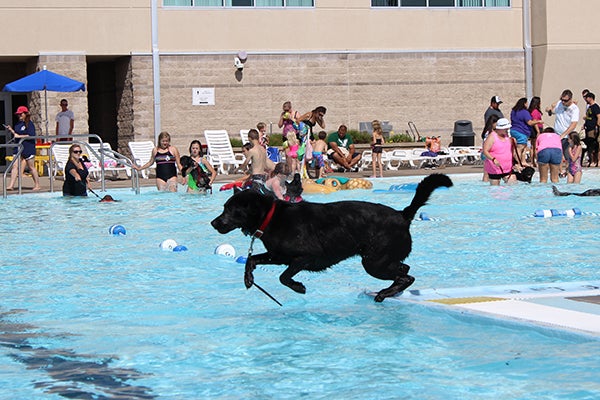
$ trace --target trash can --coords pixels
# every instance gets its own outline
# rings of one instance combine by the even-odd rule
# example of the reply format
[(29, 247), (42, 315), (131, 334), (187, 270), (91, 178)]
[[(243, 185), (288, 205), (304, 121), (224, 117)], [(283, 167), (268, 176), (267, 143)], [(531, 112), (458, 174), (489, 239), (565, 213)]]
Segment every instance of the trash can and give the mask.
[(452, 146), (475, 146), (475, 134), (472, 127), (472, 122), (468, 120), (457, 120), (454, 124), (454, 130), (452, 134)]

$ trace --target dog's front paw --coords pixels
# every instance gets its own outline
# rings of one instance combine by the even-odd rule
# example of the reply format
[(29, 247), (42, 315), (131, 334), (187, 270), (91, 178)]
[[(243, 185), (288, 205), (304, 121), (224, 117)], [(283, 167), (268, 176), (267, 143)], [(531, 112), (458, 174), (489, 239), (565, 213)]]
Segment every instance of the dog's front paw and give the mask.
[(244, 282), (247, 289), (248, 289), (253, 286), (254, 280), (254, 279), (252, 271), (246, 271), (244, 275)]
[(306, 293), (306, 289), (304, 285), (300, 282), (295, 282), (289, 286), (290, 288), (296, 292), (301, 294), (305, 294)]
[(251, 257), (248, 257), (246, 261), (245, 267), (244, 282), (247, 289), (248, 289), (253, 286), (254, 281), (253, 272), (255, 268), (255, 264), (252, 259)]

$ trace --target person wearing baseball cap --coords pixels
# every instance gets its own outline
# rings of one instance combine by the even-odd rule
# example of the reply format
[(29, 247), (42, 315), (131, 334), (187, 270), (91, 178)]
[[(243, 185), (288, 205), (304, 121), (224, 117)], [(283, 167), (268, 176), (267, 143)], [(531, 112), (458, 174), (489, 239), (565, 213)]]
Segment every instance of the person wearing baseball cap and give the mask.
[[(21, 177), (23, 175), (26, 164), (29, 168), (34, 182), (33, 192), (40, 190), (39, 176), (34, 164), (36, 151), (35, 144), (35, 139), (24, 139), (32, 136), (36, 136), (35, 127), (31, 120), (31, 116), (26, 106), (19, 106), (14, 114), (19, 115), (19, 122), (15, 125), (14, 130), (11, 126), (6, 126), (7, 130), (11, 132), (15, 139), (19, 139), (23, 149), (21, 153), (20, 160), (14, 162), (11, 172), (11, 178), (6, 190), (13, 190), (14, 184), (17, 178), (18, 172), (17, 168), (20, 168)], [(18, 148), (15, 146), (13, 153), (15, 156), (18, 152)]]
[(508, 183), (516, 181), (516, 176), (512, 173), (513, 165), (513, 156), (516, 156), (512, 144), (512, 140), (509, 134), (511, 123), (505, 118), (501, 118), (497, 121), (495, 130), (490, 133), (484, 142), (482, 152), (485, 157), (484, 166), (484, 170), (488, 173), (489, 179), (491, 185), (499, 185), (501, 179)]
[(486, 111), (484, 115), (484, 124), (487, 123), (488, 119), (491, 115), (497, 115), (499, 119), (500, 118), (504, 118), (503, 112), (499, 109), (499, 105), (503, 103), (500, 97), (496, 95), (492, 97), (490, 101), (490, 105)]

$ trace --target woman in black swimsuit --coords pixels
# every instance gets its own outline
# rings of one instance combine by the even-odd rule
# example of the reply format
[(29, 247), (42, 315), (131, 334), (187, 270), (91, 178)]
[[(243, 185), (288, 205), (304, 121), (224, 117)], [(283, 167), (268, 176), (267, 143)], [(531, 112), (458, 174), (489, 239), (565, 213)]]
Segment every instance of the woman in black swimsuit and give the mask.
[(133, 165), (133, 168), (139, 171), (147, 168), (156, 162), (156, 186), (159, 191), (166, 191), (177, 192), (177, 171), (182, 169), (180, 161), (180, 154), (177, 148), (169, 143), (171, 139), (168, 132), (161, 132), (158, 138), (159, 145), (153, 149), (152, 154), (149, 161), (142, 166)]

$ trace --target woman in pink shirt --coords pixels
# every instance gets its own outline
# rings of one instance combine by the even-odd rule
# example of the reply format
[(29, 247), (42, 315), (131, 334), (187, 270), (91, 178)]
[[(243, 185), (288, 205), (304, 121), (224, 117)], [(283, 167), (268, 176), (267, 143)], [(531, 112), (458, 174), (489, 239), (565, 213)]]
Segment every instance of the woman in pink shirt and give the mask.
[(552, 183), (559, 183), (559, 173), (563, 155), (562, 152), (562, 145), (560, 137), (554, 130), (552, 127), (546, 127), (543, 131), (537, 138), (536, 143), (538, 164), (541, 183), (546, 183), (548, 179), (548, 171), (550, 171), (550, 177)]
[(484, 166), (484, 170), (488, 173), (489, 179), (491, 185), (499, 185), (502, 178), (507, 183), (516, 181), (516, 176), (512, 174), (513, 164), (513, 156), (516, 155), (512, 140), (508, 134), (508, 130), (512, 127), (510, 123), (506, 118), (502, 118), (497, 121), (495, 130), (490, 133), (484, 142), (482, 152), (485, 157)]

